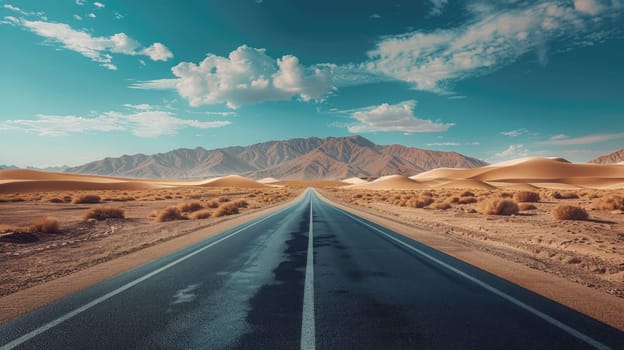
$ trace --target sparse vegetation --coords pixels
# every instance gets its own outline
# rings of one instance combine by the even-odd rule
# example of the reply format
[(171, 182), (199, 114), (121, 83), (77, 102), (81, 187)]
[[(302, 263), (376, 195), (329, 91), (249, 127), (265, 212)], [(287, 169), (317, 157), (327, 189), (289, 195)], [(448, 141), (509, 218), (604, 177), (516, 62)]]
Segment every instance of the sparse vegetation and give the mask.
[(100, 206), (98, 207), (94, 207), (88, 210), (83, 216), (84, 220), (94, 219), (99, 221), (109, 219), (125, 219), (125, 214), (124, 210), (118, 207), (110, 206)]
[(536, 192), (530, 191), (519, 191), (514, 194), (513, 198), (518, 202), (531, 202), (535, 203), (540, 201), (540, 194)]
[(60, 227), (59, 223), (57, 219), (53, 217), (46, 217), (46, 218), (35, 221), (32, 223), (29, 229), (29, 232), (34, 233), (39, 233), (54, 234), (60, 232)]
[(87, 194), (85, 195), (81, 195), (77, 197), (72, 200), (72, 204), (91, 204), (98, 203), (101, 201), (101, 197), (97, 195), (91, 194)]
[(213, 212), (212, 216), (215, 217), (219, 217), (237, 214), (239, 213), (239, 207), (237, 203), (235, 202), (231, 202), (229, 203), (225, 203), (221, 205)]
[(562, 192), (564, 193), (558, 192), (554, 192), (553, 191), (552, 196), (554, 199), (578, 199), (579, 197), (577, 193), (573, 192)]
[(441, 210), (446, 210), (451, 208), (452, 207), (448, 202), (444, 201), (437, 201), (428, 206), (430, 207), (429, 208)]
[(536, 206), (530, 203), (519, 203), (519, 210), (522, 211), (536, 210), (537, 208)]
[(470, 196), (464, 196), (460, 198), (458, 202), (460, 204), (469, 204), (478, 202), (478, 200), (476, 197)]
[(568, 205), (559, 205), (553, 209), (551, 214), (555, 220), (587, 220), (589, 216), (585, 209), (579, 207)]
[(185, 220), (186, 218), (177, 207), (173, 206), (166, 208), (159, 212), (157, 216), (156, 217), (156, 221), (159, 222), (166, 222), (178, 220)]
[(511, 199), (496, 198), (492, 198), (484, 201), (480, 203), (479, 210), (481, 213), (489, 215), (514, 215), (519, 212), (519, 208), (518, 204), (515, 200)]
[(181, 212), (191, 213), (200, 210), (204, 208), (201, 202), (194, 200), (196, 201), (191, 201), (183, 202), (178, 204), (177, 207)]
[(203, 209), (194, 212), (189, 215), (188, 218), (192, 220), (197, 220), (206, 219), (212, 217), (213, 212), (212, 211), (212, 210), (207, 209)]
[(592, 207), (596, 209), (603, 210), (619, 210), (624, 211), (624, 197), (617, 195), (610, 195), (598, 199), (598, 200), (593, 203)]

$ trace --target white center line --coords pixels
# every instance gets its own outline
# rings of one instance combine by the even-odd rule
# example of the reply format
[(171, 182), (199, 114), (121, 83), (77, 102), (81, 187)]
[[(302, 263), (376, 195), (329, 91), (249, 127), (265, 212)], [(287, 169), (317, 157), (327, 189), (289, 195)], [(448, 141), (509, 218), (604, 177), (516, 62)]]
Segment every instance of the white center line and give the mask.
[(610, 349), (610, 347), (573, 328), (562, 322), (538, 310), (533, 307), (478, 279), (436, 258), (413, 246), (400, 240), (385, 232), (348, 213), (341, 209), (336, 208), (345, 215), (378, 232), (389, 238), (399, 244), (436, 263), (445, 268), (469, 280), (494, 294), (523, 309), (571, 335), (597, 349), (606, 350)]
[(38, 328), (33, 330), (14, 340), (0, 347), (0, 350), (7, 350), (12, 349), (49, 330), (87, 310), (113, 297), (150, 278), (210, 248), (238, 234), (243, 231), (256, 225), (290, 208), (289, 207), (267, 216), (255, 222), (237, 230), (229, 234), (178, 259), (149, 273), (126, 284), (73, 310), (66, 314)]
[(307, 257), (303, 302), (301, 337), (300, 349), (311, 350), (315, 350), (315, 327), (314, 304), (314, 276), (313, 253), (313, 217), (312, 196), (310, 190), (310, 210), (309, 225), (308, 242)]

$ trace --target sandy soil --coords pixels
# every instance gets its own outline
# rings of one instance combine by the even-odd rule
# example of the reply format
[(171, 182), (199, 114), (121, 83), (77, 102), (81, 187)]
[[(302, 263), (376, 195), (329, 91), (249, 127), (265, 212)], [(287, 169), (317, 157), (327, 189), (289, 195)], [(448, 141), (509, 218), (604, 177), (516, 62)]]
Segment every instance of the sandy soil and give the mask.
[[(50, 198), (78, 197), (82, 192), (55, 192), (34, 193), (28, 196), (19, 193), (20, 202), (6, 201), (0, 203), (0, 230), (5, 232), (0, 235), (0, 265), (3, 272), (0, 278), (0, 296), (10, 294), (143, 249), (213, 226), (233, 216), (228, 216), (196, 220), (179, 220), (168, 222), (156, 222), (153, 213), (168, 207), (193, 200), (205, 204), (210, 202), (228, 199), (226, 203), (244, 199), (248, 204), (247, 208), (239, 208), (242, 214), (275, 205), (294, 198), (300, 191), (277, 188), (260, 189), (250, 188), (221, 188), (183, 187), (179, 188), (134, 191), (84, 192), (91, 194), (99, 194), (105, 203), (89, 204), (49, 203)], [(93, 208), (113, 205), (125, 211), (125, 219), (83, 220), (83, 214)], [(60, 222), (60, 233), (29, 232), (31, 223), (48, 216), (53, 216)]]

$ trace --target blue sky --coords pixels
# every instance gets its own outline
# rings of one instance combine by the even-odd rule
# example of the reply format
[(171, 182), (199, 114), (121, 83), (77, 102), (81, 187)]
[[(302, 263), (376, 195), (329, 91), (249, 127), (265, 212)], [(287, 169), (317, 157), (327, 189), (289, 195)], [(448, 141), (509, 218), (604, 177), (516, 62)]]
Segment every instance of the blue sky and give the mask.
[(558, 156), (580, 162), (624, 147), (624, 0), (470, 1), (427, 0), (423, 1), (247, 0), (215, 1), (94, 1), (80, 0), (36, 1), (0, 0), (0, 163), (24, 166), (76, 165), (108, 156), (141, 153), (158, 153), (182, 147), (213, 148), (297, 137), (362, 135), (381, 145), (396, 143), (423, 148), (456, 151), (492, 162), (528, 156)]

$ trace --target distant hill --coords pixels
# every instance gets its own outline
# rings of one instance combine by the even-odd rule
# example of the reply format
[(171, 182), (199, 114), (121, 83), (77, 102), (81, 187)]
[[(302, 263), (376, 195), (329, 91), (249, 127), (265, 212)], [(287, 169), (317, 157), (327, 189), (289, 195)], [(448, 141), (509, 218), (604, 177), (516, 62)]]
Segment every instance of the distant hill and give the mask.
[(200, 178), (238, 174), (258, 179), (270, 177), (281, 179), (313, 179), (363, 177), (376, 177), (391, 174), (412, 175), (428, 170), (441, 167), (458, 168), (472, 168), (487, 165), (485, 162), (453, 152), (433, 151), (399, 145), (381, 146), (361, 136), (349, 136), (351, 137), (301, 138), (282, 141), (271, 141), (243, 147), (239, 146), (210, 150), (200, 147), (193, 149), (179, 149), (168, 152), (151, 155), (127, 155), (117, 158), (109, 158), (66, 169), (67, 172), (100, 175), (145, 178)]
[(624, 162), (624, 149), (620, 149), (622, 150), (616, 151), (607, 155), (604, 155), (590, 161), (588, 162), (590, 163), (601, 164), (611, 164), (620, 163)]
[(13, 169), (17, 168), (16, 166), (12, 165), (4, 165), (0, 164), (0, 170), (5, 169)]

